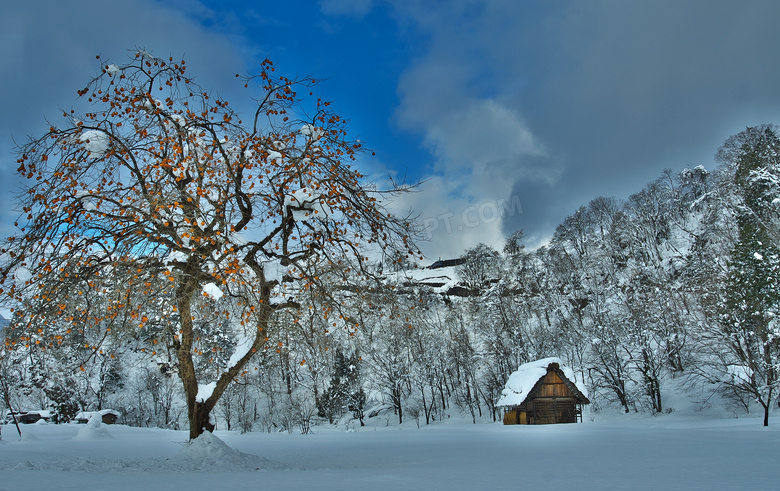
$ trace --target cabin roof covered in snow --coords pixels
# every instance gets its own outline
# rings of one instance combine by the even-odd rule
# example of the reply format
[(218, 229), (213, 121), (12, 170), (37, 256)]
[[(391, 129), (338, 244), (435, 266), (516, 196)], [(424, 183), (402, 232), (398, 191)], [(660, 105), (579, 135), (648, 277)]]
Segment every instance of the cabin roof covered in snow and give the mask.
[(567, 380), (580, 394), (587, 402), (587, 391), (581, 382), (577, 382), (573, 372), (570, 368), (564, 366), (561, 360), (556, 357), (549, 357), (524, 364), (511, 374), (499, 399), (497, 406), (517, 406), (523, 404), (539, 380), (547, 374), (549, 365), (554, 363), (558, 365), (560, 370)]

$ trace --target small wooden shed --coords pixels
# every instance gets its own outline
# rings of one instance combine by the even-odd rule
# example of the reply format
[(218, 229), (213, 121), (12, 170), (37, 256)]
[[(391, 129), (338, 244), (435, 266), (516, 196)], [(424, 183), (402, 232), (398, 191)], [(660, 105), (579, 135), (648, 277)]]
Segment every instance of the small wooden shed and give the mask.
[(547, 358), (522, 365), (509, 378), (497, 405), (504, 408), (504, 425), (521, 424), (540, 424), (573, 423), (582, 420), (582, 406), (589, 403), (584, 386), (574, 382), (574, 374), (570, 369), (563, 367), (559, 358)]

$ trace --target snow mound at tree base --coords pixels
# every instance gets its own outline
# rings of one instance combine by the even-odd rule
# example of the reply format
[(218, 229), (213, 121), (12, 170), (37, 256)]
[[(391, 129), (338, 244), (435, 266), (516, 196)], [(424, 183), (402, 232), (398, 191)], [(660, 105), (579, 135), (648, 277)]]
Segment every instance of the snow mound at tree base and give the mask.
[(243, 471), (280, 470), (290, 469), (289, 466), (257, 456), (243, 453), (230, 447), (211, 433), (206, 431), (183, 447), (175, 457), (167, 460), (164, 465), (170, 470), (183, 471), (208, 471), (212, 472)]
[[(61, 472), (146, 473), (241, 472), (276, 471), (295, 469), (290, 466), (254, 455), (246, 454), (231, 448), (221, 440), (209, 432), (205, 432), (195, 440), (183, 444), (183, 448), (173, 457), (165, 459), (151, 459), (129, 460), (123, 459), (73, 458), (67, 457), (51, 460), (24, 460), (15, 464), (0, 462), (0, 474), (4, 470), (27, 471), (56, 471)], [(115, 440), (110, 434), (107, 439), (95, 436), (95, 429), (106, 429), (89, 425), (80, 429), (79, 433), (73, 440), (91, 441), (106, 440)], [(31, 435), (28, 439), (31, 443), (39, 439)]]

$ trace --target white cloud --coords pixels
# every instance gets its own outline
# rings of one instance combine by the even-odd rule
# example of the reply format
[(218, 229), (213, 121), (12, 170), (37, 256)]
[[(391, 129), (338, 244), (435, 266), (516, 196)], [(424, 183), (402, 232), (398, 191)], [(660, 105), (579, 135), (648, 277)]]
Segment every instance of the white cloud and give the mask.
[(423, 246), (423, 251), (431, 254), (458, 257), (466, 249), (482, 242), (499, 249), (503, 246), (502, 224), (508, 213), (516, 216), (522, 213), (522, 204), (511, 194), (517, 179), (546, 184), (554, 183), (561, 175), (561, 167), (553, 164), (545, 147), (534, 135), (511, 92), (516, 85), (512, 83), (496, 83), (495, 74), (511, 73), (515, 68), (500, 64), (509, 47), (490, 42), (500, 30), (506, 42), (511, 36), (507, 31), (506, 14), (492, 4), (469, 5), (462, 2), (452, 8), (426, 7), (419, 4), (396, 6), (398, 13), (414, 23), (429, 41), (425, 47), (427, 51), (408, 68), (399, 82), (400, 105), (396, 113), (396, 122), (403, 128), (420, 134), (435, 160), (420, 193), (406, 200), (420, 215), (426, 231), (433, 241)]
[(396, 198), (388, 207), (400, 216), (410, 209), (417, 211), (418, 222), (422, 228), (423, 240), (417, 244), (428, 259), (460, 257), (465, 250), (483, 242), (499, 251), (504, 243), (504, 236), (502, 232), (502, 222), (508, 216), (516, 216), (523, 213), (522, 203), (519, 197), (478, 199), (452, 193), (452, 181), (444, 176), (436, 175), (425, 181), (419, 191), (402, 195)]
[(543, 153), (527, 126), (522, 122), (517, 112), (492, 100), (469, 100), (461, 107), (456, 107), (450, 112), (439, 113), (434, 119), (428, 122), (426, 130), (426, 142), (433, 148), (440, 161), (446, 168), (454, 167), (469, 167), (520, 155), (539, 155)]

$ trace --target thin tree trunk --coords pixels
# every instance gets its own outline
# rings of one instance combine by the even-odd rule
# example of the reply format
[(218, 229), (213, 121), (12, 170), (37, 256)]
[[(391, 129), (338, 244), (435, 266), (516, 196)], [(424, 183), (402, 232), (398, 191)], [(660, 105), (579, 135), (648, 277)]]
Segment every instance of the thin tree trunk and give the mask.
[(6, 385), (5, 381), (0, 374), (0, 386), (2, 386), (3, 394), (6, 404), (9, 409), (11, 413), (14, 424), (18, 432), (20, 439), (22, 435), (17, 418), (10, 401), (10, 395), (8, 390), (8, 386)]

